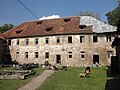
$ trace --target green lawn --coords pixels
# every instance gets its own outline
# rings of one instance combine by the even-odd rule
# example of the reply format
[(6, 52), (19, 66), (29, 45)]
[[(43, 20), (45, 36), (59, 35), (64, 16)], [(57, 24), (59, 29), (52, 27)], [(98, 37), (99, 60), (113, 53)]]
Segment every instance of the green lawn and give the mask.
[[(0, 80), (0, 90), (16, 90), (20, 87), (28, 83), (29, 81), (30, 83), (30, 79), (31, 80), (38, 75), (40, 75), (43, 71), (43, 69), (41, 68), (37, 68), (35, 69), (36, 71), (36, 76), (34, 76), (24, 80)], [(0, 67), (0, 71), (5, 70), (14, 70), (14, 67)]]
[[(107, 67), (96, 68), (96, 69), (91, 68), (91, 72), (90, 77), (84, 78), (82, 78), (78, 76), (79, 72), (84, 71), (85, 68), (79, 68), (75, 67), (73, 68), (68, 68), (68, 70), (66, 71), (58, 71), (56, 72), (45, 81), (42, 86), (37, 89), (37, 90), (108, 90), (108, 89), (106, 89), (107, 77)], [(110, 88), (109, 90), (112, 90)], [(111, 79), (110, 77), (109, 79)]]

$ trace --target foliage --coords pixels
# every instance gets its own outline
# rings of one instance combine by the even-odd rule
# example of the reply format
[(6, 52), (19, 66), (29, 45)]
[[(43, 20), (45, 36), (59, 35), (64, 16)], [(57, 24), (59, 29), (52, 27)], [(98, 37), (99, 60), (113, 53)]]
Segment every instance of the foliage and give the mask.
[(82, 16), (91, 16), (99, 20), (102, 20), (100, 18), (100, 14), (98, 13), (94, 13), (89, 11), (85, 12), (79, 11), (81, 12), (77, 15)]
[(15, 26), (12, 24), (5, 24), (2, 26), (0, 26), (0, 33), (6, 32), (7, 31), (13, 28)]
[[(120, 18), (120, 3), (119, 3), (119, 5), (117, 6), (118, 7), (113, 10), (109, 12), (106, 15), (107, 16), (108, 23), (114, 26), (117, 26), (118, 25), (118, 22)], [(120, 1), (119, 1), (120, 2)]]

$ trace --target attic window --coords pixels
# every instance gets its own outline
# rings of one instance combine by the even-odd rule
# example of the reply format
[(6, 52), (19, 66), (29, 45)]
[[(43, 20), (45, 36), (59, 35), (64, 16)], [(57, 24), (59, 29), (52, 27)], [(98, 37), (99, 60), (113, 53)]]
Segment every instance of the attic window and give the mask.
[(45, 27), (46, 31), (51, 31), (53, 27), (46, 27), (46, 29)]
[(38, 22), (37, 21), (37, 25), (42, 24), (44, 22), (42, 21)]
[(84, 25), (80, 25), (79, 27), (80, 29), (84, 29), (88, 26)]
[(24, 30), (19, 30), (15, 32), (17, 33), (15, 34), (19, 34)]
[(71, 20), (69, 19), (64, 19), (64, 22), (69, 22)]

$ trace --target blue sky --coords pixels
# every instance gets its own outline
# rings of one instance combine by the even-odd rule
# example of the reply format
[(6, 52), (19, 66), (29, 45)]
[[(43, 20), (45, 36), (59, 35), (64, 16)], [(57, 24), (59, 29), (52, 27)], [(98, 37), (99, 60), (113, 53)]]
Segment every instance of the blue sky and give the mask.
[[(117, 6), (117, 0), (20, 0), (21, 1), (38, 17), (40, 18), (44, 16), (56, 15), (60, 15), (60, 17), (74, 16), (78, 14), (80, 11), (84, 12), (89, 11), (100, 14), (101, 18), (102, 21), (106, 21), (107, 19), (105, 15), (108, 12), (116, 8)], [(18, 0), (0, 0), (0, 25), (2, 25), (6, 23), (10, 23), (14, 25), (18, 25), (26, 21), (36, 20), (36, 18), (27, 10), (18, 2)]]

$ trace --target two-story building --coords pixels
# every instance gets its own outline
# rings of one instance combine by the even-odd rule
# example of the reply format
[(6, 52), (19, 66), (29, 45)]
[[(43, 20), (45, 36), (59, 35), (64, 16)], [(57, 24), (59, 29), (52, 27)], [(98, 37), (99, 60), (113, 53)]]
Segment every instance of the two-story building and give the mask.
[(91, 65), (96, 62), (104, 66), (106, 65), (110, 65), (112, 55), (115, 55), (115, 51), (111, 46), (111, 44), (114, 38), (115, 30), (116, 32), (116, 27), (111, 26), (95, 19), (95, 18), (88, 16), (89, 17), (85, 16), (78, 17), (80, 16), (76, 16), (72, 17), (69, 17), (53, 19), (43, 20), (39, 20), (26, 22), (2, 34), (7, 39), (9, 46), (10, 54), (12, 58), (12, 60), (16, 60), (20, 63), (37, 63), (42, 64), (46, 61), (49, 61), (49, 63), (54, 64), (59, 64), (71, 66), (76, 66)]

